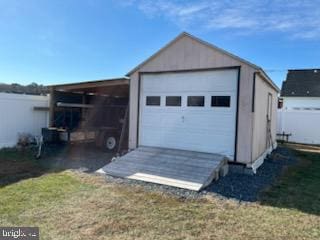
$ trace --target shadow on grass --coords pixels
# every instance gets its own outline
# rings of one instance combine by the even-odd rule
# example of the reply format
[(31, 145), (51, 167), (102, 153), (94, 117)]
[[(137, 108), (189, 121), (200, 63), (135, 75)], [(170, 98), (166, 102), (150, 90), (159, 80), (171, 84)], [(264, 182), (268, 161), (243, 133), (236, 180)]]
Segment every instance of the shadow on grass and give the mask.
[(309, 214), (320, 215), (320, 148), (316, 149), (316, 151), (311, 151), (308, 146), (303, 147), (303, 148), (291, 145), (292, 151), (298, 160), (297, 164), (289, 167), (285, 170), (280, 179), (267, 189), (260, 195), (260, 200), (262, 205), (267, 205), (280, 208), (293, 209)]
[(2, 187), (25, 179), (38, 177), (48, 173), (57, 173), (69, 169), (76, 169), (85, 172), (93, 172), (109, 163), (114, 154), (110, 153), (104, 152), (90, 145), (64, 145), (66, 146), (58, 145), (59, 146), (54, 145), (50, 146), (45, 146), (41, 159), (36, 159), (35, 156), (36, 150), (27, 149), (23, 150), (19, 150), (15, 148), (0, 149), (0, 187)]
[(80, 143), (76, 144), (72, 144), (53, 146), (48, 146), (44, 149), (44, 153), (41, 159), (41, 164), (49, 168), (70, 169), (79, 169), (84, 172), (94, 172), (109, 163), (110, 163), (111, 159), (115, 156), (115, 152), (108, 152), (104, 151), (97, 147), (93, 144), (83, 143), (83, 144)]
[(25, 179), (38, 177), (43, 175), (43, 174), (62, 171), (60, 169), (53, 169), (45, 166), (41, 164), (39, 160), (35, 159), (33, 151), (29, 149), (19, 150), (15, 148), (0, 149), (0, 188), (5, 186)]

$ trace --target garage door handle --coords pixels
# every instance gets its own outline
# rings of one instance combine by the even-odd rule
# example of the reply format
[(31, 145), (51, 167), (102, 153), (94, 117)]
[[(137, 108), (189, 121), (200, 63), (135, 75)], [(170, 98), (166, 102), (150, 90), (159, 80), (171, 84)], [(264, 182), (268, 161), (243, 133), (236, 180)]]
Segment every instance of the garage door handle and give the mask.
[(184, 122), (185, 118), (186, 117), (182, 116), (182, 122)]

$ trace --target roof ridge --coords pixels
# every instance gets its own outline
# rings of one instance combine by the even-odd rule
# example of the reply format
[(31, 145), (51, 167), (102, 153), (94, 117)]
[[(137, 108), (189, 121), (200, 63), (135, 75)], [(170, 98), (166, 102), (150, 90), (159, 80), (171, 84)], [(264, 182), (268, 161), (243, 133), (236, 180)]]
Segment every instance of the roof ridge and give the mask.
[(187, 32), (183, 32), (180, 34), (182, 34), (189, 37), (194, 39), (204, 44), (214, 48), (230, 56), (231, 57), (236, 59), (240, 61), (249, 65), (250, 65), (258, 70), (262, 69), (263, 68), (255, 64), (232, 53), (211, 43), (211, 42), (206, 41), (195, 36)]
[(261, 73), (266, 80), (268, 82), (278, 91), (280, 90), (279, 89), (276, 85), (261, 67), (250, 62), (219, 47), (213, 44), (199, 38), (187, 32), (183, 31), (172, 40), (165, 45), (152, 55), (144, 61), (142, 62), (126, 74), (126, 77), (130, 75), (146, 64), (148, 62), (157, 56), (163, 51), (169, 47), (181, 38), (185, 36), (190, 38), (206, 46), (222, 53), (236, 60), (253, 68), (257, 71), (261, 72)]
[(158, 54), (166, 49), (178, 40), (184, 36), (186, 36), (199, 42), (209, 47), (219, 51), (245, 64), (249, 65), (257, 70), (262, 70), (262, 68), (261, 67), (250, 62), (219, 47), (213, 44), (199, 38), (187, 32), (184, 31), (179, 34), (172, 40), (170, 41), (152, 55), (144, 61), (142, 62), (126, 74), (126, 76), (128, 76), (144, 65), (158, 55)]

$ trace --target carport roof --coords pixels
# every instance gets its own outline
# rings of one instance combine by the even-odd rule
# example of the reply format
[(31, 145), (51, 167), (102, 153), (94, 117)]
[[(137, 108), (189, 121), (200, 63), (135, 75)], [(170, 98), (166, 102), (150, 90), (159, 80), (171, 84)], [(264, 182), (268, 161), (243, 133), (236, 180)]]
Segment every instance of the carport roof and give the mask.
[(96, 93), (118, 95), (128, 95), (129, 89), (129, 78), (123, 77), (121, 78), (104, 79), (102, 80), (88, 81), (75, 83), (71, 83), (54, 85), (48, 86), (52, 89), (50, 90), (59, 91), (71, 92), (92, 93)]

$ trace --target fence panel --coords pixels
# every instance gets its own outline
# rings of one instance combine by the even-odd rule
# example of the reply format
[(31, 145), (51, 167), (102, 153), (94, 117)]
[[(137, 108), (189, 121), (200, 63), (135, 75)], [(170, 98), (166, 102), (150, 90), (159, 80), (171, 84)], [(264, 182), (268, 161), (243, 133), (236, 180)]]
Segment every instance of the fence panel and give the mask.
[(34, 107), (49, 107), (49, 96), (36, 96), (30, 95), (16, 94), (0, 93), (0, 148), (5, 147), (9, 147), (14, 146), (17, 142), (19, 134), (24, 133), (35, 135), (41, 135), (41, 127), (47, 127), (49, 122), (49, 115), (48, 111), (35, 111)]
[(289, 141), (293, 142), (309, 144), (320, 144), (320, 110), (278, 110), (277, 129), (277, 133), (281, 133), (285, 132), (287, 134), (293, 134), (289, 137)]

